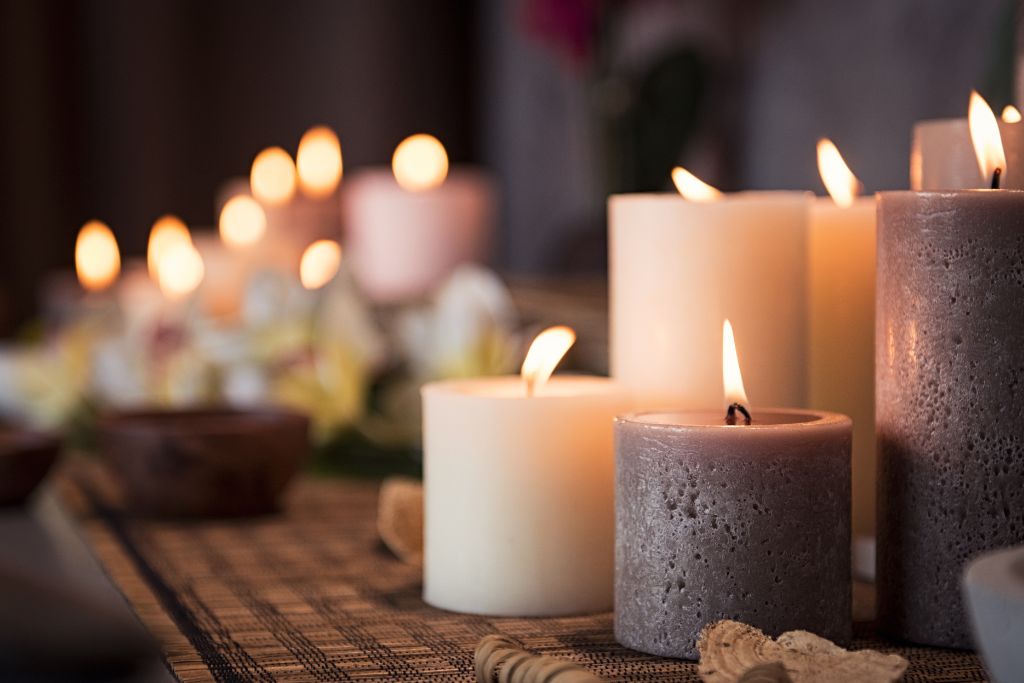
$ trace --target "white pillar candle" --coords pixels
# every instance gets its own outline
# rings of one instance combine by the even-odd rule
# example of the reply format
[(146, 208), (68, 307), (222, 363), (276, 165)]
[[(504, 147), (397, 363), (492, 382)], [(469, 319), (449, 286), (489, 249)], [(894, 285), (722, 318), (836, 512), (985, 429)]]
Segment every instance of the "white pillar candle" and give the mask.
[(825, 198), (814, 202), (810, 210), (808, 261), (809, 325), (808, 360), (809, 389), (807, 405), (848, 415), (853, 419), (853, 524), (855, 534), (873, 535), (875, 510), (874, 361), (875, 199), (859, 198), (854, 205), (844, 208)]
[[(989, 188), (991, 184), (991, 177), (983, 177), (972, 142), (968, 118), (957, 118), (921, 121), (914, 125), (910, 163), (910, 184), (912, 190), (922, 191)], [(1024, 123), (999, 120), (998, 126), (1007, 163), (999, 182), (1002, 189), (1024, 189), (1024, 168), (1019, 167), (1024, 161)]]
[(858, 197), (860, 184), (830, 141), (822, 140), (818, 147), (819, 170), (831, 197), (818, 199), (810, 204), (808, 243), (808, 405), (848, 415), (853, 419), (853, 463), (852, 467), (853, 529), (856, 535), (873, 536), (875, 512), (874, 355), (875, 229), (875, 197)]
[(614, 493), (613, 418), (631, 407), (625, 393), (608, 379), (589, 377), (556, 377), (529, 396), (522, 377), (499, 377), (437, 382), (423, 387), (425, 516), (424, 600), (437, 607), (461, 612), (510, 616), (554, 616), (605, 611), (612, 607), (614, 548)]
[(641, 409), (698, 407), (722, 389), (720, 320), (728, 316), (745, 339), (758, 339), (758, 349), (746, 376), (758, 403), (788, 406), (806, 405), (806, 222), (808, 194), (793, 192), (736, 193), (710, 202), (690, 201), (676, 194), (632, 194), (612, 196), (609, 201), (611, 300), (611, 375), (635, 395)]
[[(433, 176), (418, 176), (415, 163), (431, 164), (435, 160), (415, 158), (401, 162), (401, 146), (396, 152), (393, 172), (382, 168), (368, 169), (353, 175), (344, 185), (342, 202), (346, 255), (358, 284), (372, 300), (382, 303), (396, 303), (418, 299), (445, 280), (459, 263), (485, 261), (488, 254), (496, 209), (496, 192), (491, 176), (482, 170), (460, 167), (447, 172), (447, 157), (443, 157), (443, 164), (425, 169), (434, 172)], [(445, 155), (438, 142), (436, 154)]]

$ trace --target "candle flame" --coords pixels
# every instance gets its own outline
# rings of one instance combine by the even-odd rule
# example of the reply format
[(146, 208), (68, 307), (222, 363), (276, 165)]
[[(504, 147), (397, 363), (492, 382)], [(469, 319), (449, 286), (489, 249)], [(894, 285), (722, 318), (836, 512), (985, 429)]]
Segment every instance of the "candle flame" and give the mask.
[(727, 318), (723, 324), (723, 383), (726, 405), (739, 404), (746, 407), (748, 403), (740, 368), (732, 325)]
[(181, 299), (192, 293), (201, 283), (205, 274), (205, 268), (201, 255), (191, 241), (173, 243), (159, 257), (157, 268), (158, 284), (164, 295), (169, 299)]
[(1003, 110), (1001, 114), (1002, 120), (1007, 123), (1019, 123), (1022, 119), (1022, 114), (1014, 105), (1007, 105)]
[(339, 270), (342, 256), (341, 246), (335, 241), (324, 239), (312, 243), (303, 253), (300, 264), (300, 279), (304, 287), (309, 290), (319, 289), (332, 280)]
[(685, 169), (677, 166), (672, 171), (671, 176), (674, 184), (679, 193), (687, 200), (698, 202), (708, 202), (720, 200), (722, 194), (719, 190), (701, 180)]
[(296, 169), (291, 157), (286, 151), (279, 147), (271, 147), (260, 152), (253, 161), (250, 176), (250, 184), (252, 195), (261, 202), (273, 206), (280, 205), (289, 201), (294, 195), (296, 183)]
[(104, 289), (111, 285), (117, 278), (120, 270), (120, 256), (116, 239), (107, 225), (97, 220), (91, 220), (82, 227), (78, 234), (75, 247), (75, 258), (76, 274), (82, 286), (89, 291), (96, 291)]
[(449, 163), (445, 149), (439, 139), (427, 134), (416, 134), (405, 139), (397, 147), (394, 153), (392, 163), (393, 172), (397, 182), (403, 188), (410, 191), (421, 191), (440, 186), (447, 176)]
[(546, 384), (556, 367), (574, 343), (576, 339), (575, 331), (567, 326), (553, 326), (542, 331), (533, 341), (527, 353), (521, 368), (521, 375), (526, 384), (527, 395), (531, 396)]
[(313, 197), (322, 198), (330, 196), (337, 188), (342, 177), (343, 167), (341, 148), (337, 135), (327, 126), (318, 126), (310, 129), (301, 137), (296, 156), (296, 165), (299, 184), (304, 194)]
[(173, 215), (164, 215), (155, 221), (150, 232), (147, 249), (147, 265), (150, 276), (154, 281), (159, 282), (158, 270), (160, 258), (173, 246), (177, 244), (191, 244), (191, 238), (188, 228), (181, 219)]
[(845, 162), (838, 149), (832, 141), (826, 138), (821, 138), (817, 144), (817, 158), (819, 173), (826, 188), (836, 205), (843, 208), (851, 207), (860, 192), (861, 184)]
[(986, 181), (994, 177), (994, 184), (998, 179), (996, 175), (1006, 171), (1006, 161), (997, 120), (990, 106), (976, 91), (972, 91), (970, 98), (968, 117), (972, 142), (982, 176)]
[(238, 195), (228, 200), (223, 206), (219, 219), (219, 233), (222, 240), (226, 245), (232, 248), (244, 248), (256, 243), (263, 237), (266, 229), (266, 215), (263, 209), (257, 201), (247, 195)]

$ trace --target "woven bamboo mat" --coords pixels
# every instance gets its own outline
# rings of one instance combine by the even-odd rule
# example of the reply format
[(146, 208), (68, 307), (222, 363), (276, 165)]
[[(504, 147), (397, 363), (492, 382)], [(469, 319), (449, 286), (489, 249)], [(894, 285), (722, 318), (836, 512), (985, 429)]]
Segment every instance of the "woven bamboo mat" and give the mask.
[[(162, 643), (169, 668), (182, 681), (396, 681), (452, 682), (473, 680), (472, 653), (481, 636), (499, 631), (522, 641), (529, 649), (578, 662), (611, 681), (698, 681), (693, 664), (648, 656), (622, 648), (613, 641), (611, 614), (569, 618), (539, 619), (487, 618), (455, 614), (430, 608), (420, 600), (420, 571), (397, 562), (379, 542), (374, 528), (376, 491), (372, 485), (347, 481), (304, 478), (292, 488), (283, 514), (255, 519), (230, 521), (172, 522), (127, 520), (101, 508), (90, 513), (79, 503), (87, 538), (109, 573), (143, 621)], [(901, 653), (912, 662), (906, 681), (948, 683), (987, 680), (976, 656), (967, 653), (893, 646), (872, 637), (868, 625), (860, 624), (857, 646)]]

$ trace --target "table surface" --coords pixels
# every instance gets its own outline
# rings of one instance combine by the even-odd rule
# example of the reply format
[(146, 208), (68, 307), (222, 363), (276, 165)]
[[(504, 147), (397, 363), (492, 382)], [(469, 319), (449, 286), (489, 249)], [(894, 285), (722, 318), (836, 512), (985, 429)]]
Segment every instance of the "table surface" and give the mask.
[[(698, 681), (694, 664), (650, 656), (620, 647), (613, 638), (611, 613), (560, 619), (493, 618), (456, 614), (431, 608), (421, 601), (421, 571), (394, 558), (380, 542), (375, 529), (376, 484), (351, 480), (304, 477), (293, 483), (280, 514), (237, 520), (161, 521), (126, 518), (106, 503), (92, 476), (59, 481), (64, 506), (77, 518), (84, 537), (105, 570), (160, 645), (169, 669), (181, 681), (473, 681), (472, 651), (484, 634), (505, 633), (537, 652), (574, 660), (610, 681)], [(950, 683), (987, 680), (975, 654), (890, 643), (876, 638), (869, 623), (857, 623), (855, 648), (869, 647), (906, 656), (911, 663), (905, 681)]]

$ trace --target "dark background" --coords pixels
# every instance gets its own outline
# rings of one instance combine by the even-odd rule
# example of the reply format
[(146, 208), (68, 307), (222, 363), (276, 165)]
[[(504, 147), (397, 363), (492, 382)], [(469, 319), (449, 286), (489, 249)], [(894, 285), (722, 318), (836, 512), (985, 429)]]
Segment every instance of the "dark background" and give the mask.
[(665, 189), (670, 165), (679, 161), (724, 188), (819, 188), (812, 147), (818, 136), (832, 136), (869, 190), (906, 187), (910, 127), (916, 119), (964, 115), (969, 88), (977, 87), (998, 107), (1012, 100), (1013, 40), (1017, 3), (1011, 0), (834, 0), (488, 0), (480, 3), (436, 0), (255, 1), (227, 0), (0, 0), (0, 150), (0, 335), (11, 335), (33, 315), (43, 274), (72, 264), (74, 237), (84, 220), (100, 217), (114, 229), (125, 254), (142, 254), (151, 222), (162, 213), (175, 212), (193, 226), (213, 225), (215, 190), (228, 177), (246, 175), (254, 154), (272, 144), (293, 152), (304, 129), (327, 123), (341, 136), (346, 173), (359, 166), (387, 163), (396, 142), (416, 131), (440, 136), (454, 161), (486, 164), (497, 174), (505, 196), (496, 262), (502, 270), (557, 273), (603, 269), (603, 204), (609, 191)]

